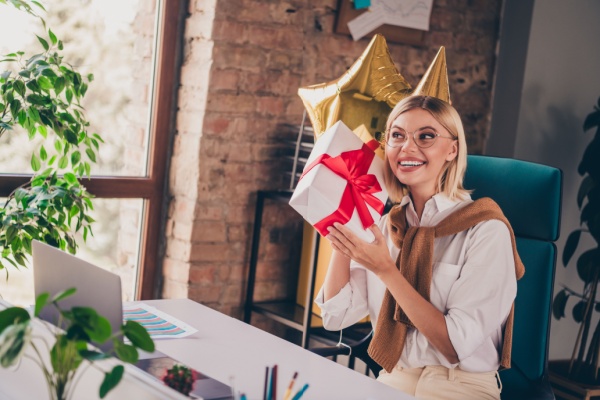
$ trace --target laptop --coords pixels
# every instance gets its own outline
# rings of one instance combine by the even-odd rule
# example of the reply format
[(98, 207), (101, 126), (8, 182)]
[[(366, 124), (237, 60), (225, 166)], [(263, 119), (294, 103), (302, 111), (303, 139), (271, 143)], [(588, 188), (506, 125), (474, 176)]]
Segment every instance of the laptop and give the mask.
[[(51, 298), (57, 293), (73, 287), (77, 289), (76, 293), (58, 303), (61, 309), (67, 310), (75, 306), (90, 307), (109, 320), (114, 334), (118, 333), (123, 322), (121, 280), (119, 276), (76, 257), (68, 253), (38, 241), (32, 241), (33, 261), (34, 289), (36, 297), (45, 292), (49, 293)], [(41, 312), (38, 317), (55, 325), (58, 323), (58, 311), (51, 305), (47, 305)], [(100, 349), (106, 351), (113, 347), (111, 340), (102, 345), (96, 344)]]
[[(61, 309), (66, 310), (75, 306), (92, 307), (101, 315), (108, 319), (114, 333), (118, 333), (123, 320), (121, 281), (119, 276), (42, 242), (32, 241), (33, 259), (34, 289), (36, 298), (41, 294), (47, 292), (51, 297), (60, 292), (73, 287), (78, 290), (75, 294), (59, 302)], [(197, 373), (197, 378), (192, 395), (205, 400), (218, 400), (233, 399), (231, 387), (206, 375)], [(173, 366), (177, 361), (158, 351), (151, 353), (140, 351), (140, 360), (135, 365), (162, 381), (165, 369)], [(47, 305), (41, 312), (39, 317), (44, 320), (56, 325), (58, 321), (58, 312), (53, 306)], [(102, 345), (94, 344), (102, 350), (107, 352), (113, 347), (112, 340)]]

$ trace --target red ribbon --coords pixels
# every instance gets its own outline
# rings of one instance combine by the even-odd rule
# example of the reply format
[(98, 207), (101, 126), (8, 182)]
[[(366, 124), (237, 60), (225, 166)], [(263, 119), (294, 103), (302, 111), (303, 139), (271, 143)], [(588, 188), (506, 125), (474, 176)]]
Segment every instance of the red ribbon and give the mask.
[(321, 155), (313, 162), (306, 167), (300, 179), (301, 179), (315, 166), (322, 164), (347, 181), (338, 209), (328, 216), (313, 225), (324, 237), (329, 233), (327, 229), (335, 222), (345, 224), (350, 220), (355, 208), (365, 230), (375, 223), (367, 207), (367, 203), (381, 215), (384, 209), (384, 203), (372, 194), (383, 191), (375, 176), (367, 173), (375, 155), (374, 151), (379, 147), (379, 142), (372, 140), (362, 145), (361, 149), (344, 152), (334, 158), (326, 154)]

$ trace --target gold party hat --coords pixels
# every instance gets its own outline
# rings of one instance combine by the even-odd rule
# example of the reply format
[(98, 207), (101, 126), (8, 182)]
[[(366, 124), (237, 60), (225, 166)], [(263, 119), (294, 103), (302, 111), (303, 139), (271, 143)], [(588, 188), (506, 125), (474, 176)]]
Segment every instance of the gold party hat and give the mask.
[(412, 93), (412, 95), (422, 95), (436, 97), (451, 104), (447, 69), (445, 52), (445, 48), (441, 46), (436, 56), (429, 67), (417, 86)]
[(385, 40), (382, 35), (377, 34), (373, 38), (364, 52), (346, 72), (338, 79), (325, 83), (299, 88), (298, 93), (305, 106), (315, 133), (315, 139), (319, 138), (327, 129), (340, 120), (353, 130), (364, 125), (372, 137), (376, 137), (376, 132), (383, 132), (385, 128), (385, 122), (390, 111), (400, 100), (410, 95), (410, 86), (400, 74), (392, 60)]

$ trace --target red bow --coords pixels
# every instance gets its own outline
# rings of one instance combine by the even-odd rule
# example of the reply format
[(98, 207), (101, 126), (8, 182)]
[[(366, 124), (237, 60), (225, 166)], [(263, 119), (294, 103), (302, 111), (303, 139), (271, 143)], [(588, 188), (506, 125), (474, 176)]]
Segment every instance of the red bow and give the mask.
[(338, 157), (332, 157), (326, 154), (321, 155), (313, 162), (306, 167), (300, 179), (306, 175), (311, 169), (320, 164), (324, 165), (332, 171), (346, 180), (347, 184), (343, 193), (338, 209), (328, 216), (313, 225), (325, 237), (328, 233), (327, 228), (335, 222), (346, 224), (351, 218), (355, 208), (365, 230), (375, 223), (367, 207), (367, 203), (381, 215), (384, 209), (384, 203), (372, 194), (382, 191), (381, 187), (374, 174), (367, 174), (369, 168), (375, 155), (374, 151), (379, 145), (378, 141), (372, 140), (362, 145), (361, 149), (343, 152)]

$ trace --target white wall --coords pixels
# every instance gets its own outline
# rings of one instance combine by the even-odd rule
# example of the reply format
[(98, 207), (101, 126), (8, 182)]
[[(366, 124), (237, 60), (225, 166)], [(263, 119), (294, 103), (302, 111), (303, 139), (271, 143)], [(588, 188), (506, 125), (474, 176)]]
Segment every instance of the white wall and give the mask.
[[(583, 133), (582, 126), (586, 115), (590, 114), (600, 95), (600, 1), (592, 0), (563, 1), (559, 0), (537, 0), (534, 5), (524, 72), (514, 149), (514, 158), (537, 162), (558, 167), (564, 172), (564, 182), (561, 235), (557, 243), (559, 257), (556, 275), (555, 293), (565, 285), (580, 292), (584, 283), (578, 278), (574, 262), (564, 269), (561, 261), (564, 245), (569, 233), (579, 226), (579, 212), (576, 202), (577, 190), (582, 179), (577, 173), (576, 169), (586, 146), (593, 137), (594, 131)], [(571, 317), (571, 310), (575, 303), (572, 299), (567, 306), (567, 318), (552, 322), (550, 349), (550, 359), (570, 358), (578, 326)], [(580, 244), (580, 249), (590, 249), (594, 243), (590, 238)], [(493, 130), (489, 143), (497, 142), (501, 133)], [(494, 110), (502, 108), (503, 104), (494, 104)], [(512, 83), (496, 81), (496, 86)], [(491, 118), (501, 118), (501, 110)], [(493, 149), (488, 146), (487, 153), (494, 154)], [(572, 259), (577, 259), (580, 250)]]

